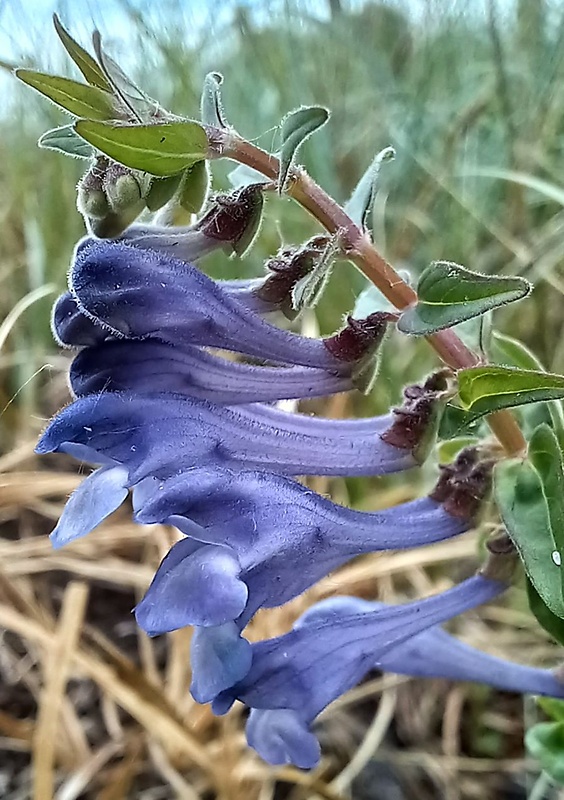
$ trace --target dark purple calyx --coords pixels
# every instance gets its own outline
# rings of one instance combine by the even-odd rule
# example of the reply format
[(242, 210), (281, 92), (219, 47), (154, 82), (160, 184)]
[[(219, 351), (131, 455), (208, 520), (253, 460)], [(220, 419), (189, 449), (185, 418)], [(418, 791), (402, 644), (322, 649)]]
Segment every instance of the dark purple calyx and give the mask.
[(265, 184), (257, 183), (237, 189), (229, 194), (217, 195), (213, 200), (211, 207), (197, 223), (194, 227), (209, 238), (224, 242), (230, 243), (236, 253), (240, 255), (247, 250), (258, 231), (260, 225), (263, 205), (263, 195)]
[(329, 235), (317, 235), (299, 247), (290, 247), (284, 248), (266, 263), (266, 268), (270, 273), (264, 281), (255, 291), (256, 296), (264, 302), (277, 306), (289, 319), (293, 319), (297, 313), (292, 304), (292, 296), (294, 288), (298, 282), (312, 272), (325, 251), (330, 241)]
[(403, 390), (404, 402), (401, 407), (393, 409), (394, 421), (388, 430), (382, 434), (382, 439), (388, 444), (412, 451), (419, 464), (426, 459), (435, 440), (439, 425), (450, 388), (450, 372), (446, 370), (440, 370), (432, 375), (422, 384), (410, 385)]
[(492, 458), (480, 460), (479, 448), (473, 447), (462, 449), (453, 463), (440, 466), (441, 473), (438, 481), (430, 497), (438, 502), (442, 503), (446, 511), (457, 518), (476, 519), (485, 499), (489, 496), (492, 480), (492, 472), (495, 462)]
[(388, 323), (396, 319), (395, 315), (388, 312), (375, 312), (363, 319), (357, 320), (350, 316), (347, 317), (346, 326), (338, 333), (324, 340), (324, 345), (335, 358), (346, 363), (353, 363), (374, 355), (381, 343), (386, 333)]

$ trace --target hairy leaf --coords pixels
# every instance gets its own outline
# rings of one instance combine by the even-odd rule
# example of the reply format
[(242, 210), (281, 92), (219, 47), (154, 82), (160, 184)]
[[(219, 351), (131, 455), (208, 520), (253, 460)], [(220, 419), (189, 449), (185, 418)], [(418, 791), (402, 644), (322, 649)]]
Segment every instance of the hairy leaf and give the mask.
[[(553, 613), (538, 593), (530, 579), (526, 576), (526, 584), (528, 601), (531, 611), (541, 626), (560, 644), (564, 644), (564, 620)], [(564, 721), (564, 703), (561, 703), (563, 713), (563, 717), (562, 721)]]
[(223, 76), (217, 72), (210, 72), (205, 76), (201, 98), (200, 108), (201, 112), (201, 119), (204, 124), (220, 128), (227, 128), (221, 97), (220, 87), (223, 82)]
[(182, 173), (163, 178), (152, 178), (149, 190), (145, 198), (146, 205), (149, 210), (153, 212), (157, 211), (173, 198), (182, 178)]
[(114, 160), (128, 167), (149, 173), (158, 177), (167, 177), (178, 173), (204, 159), (207, 151), (207, 138), (204, 130), (197, 122), (191, 121), (160, 123), (152, 125), (114, 125), (86, 120), (79, 120), (74, 126), (77, 133), (96, 148)]
[(501, 409), (535, 402), (552, 400), (564, 397), (564, 376), (539, 371), (525, 370), (502, 366), (490, 365), (462, 370), (458, 373), (458, 389), (460, 401), (463, 407), (474, 419)]
[(111, 93), (112, 89), (101, 68), (91, 55), (75, 41), (61, 23), (57, 14), (53, 14), (53, 20), (56, 31), (59, 38), (67, 52), (89, 84)]
[(398, 329), (405, 333), (413, 335), (427, 335), (442, 329), (450, 327), (477, 316), (505, 304), (519, 300), (529, 294), (532, 288), (531, 284), (523, 278), (485, 275), (470, 271), (457, 264), (442, 261), (432, 263), (421, 275), (417, 286), (418, 302), (403, 312), (397, 324)]
[(93, 156), (93, 148), (80, 137), (74, 130), (72, 124), (47, 131), (39, 138), (38, 143), (40, 148), (55, 150), (74, 157), (87, 159)]
[(381, 166), (384, 162), (393, 160), (396, 154), (393, 147), (387, 147), (378, 153), (368, 168), (363, 175), (343, 209), (351, 219), (360, 227), (364, 229), (368, 228), (368, 221), (372, 212), (378, 186), (378, 180)]
[(90, 120), (110, 120), (116, 117), (112, 96), (107, 92), (95, 86), (80, 83), (67, 78), (49, 75), (41, 72), (20, 68), (15, 71), (16, 77), (48, 98), (72, 115)]
[(280, 169), (278, 179), (278, 189), (281, 193), (285, 186), (289, 171), (298, 149), (307, 138), (326, 123), (329, 118), (329, 113), (326, 108), (317, 106), (299, 108), (289, 114), (282, 120), (281, 131)]
[(529, 460), (512, 459), (499, 462), (494, 469), (494, 494), (502, 519), (513, 542), (521, 557), (526, 573), (543, 601), (555, 616), (564, 617), (564, 599), (562, 581), (561, 555), (554, 538), (550, 523), (549, 513), (540, 476)]

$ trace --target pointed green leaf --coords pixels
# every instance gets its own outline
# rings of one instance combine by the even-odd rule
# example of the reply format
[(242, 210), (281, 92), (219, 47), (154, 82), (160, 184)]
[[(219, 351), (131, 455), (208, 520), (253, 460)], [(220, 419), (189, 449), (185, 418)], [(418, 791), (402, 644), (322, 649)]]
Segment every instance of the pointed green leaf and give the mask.
[(513, 277), (485, 275), (470, 271), (459, 265), (449, 262), (433, 262), (421, 275), (417, 286), (418, 302), (403, 312), (397, 324), (398, 329), (406, 334), (417, 335), (427, 335), (480, 315), (494, 308), (521, 299), (530, 293), (532, 287), (530, 283), (521, 277)]
[(47, 131), (38, 139), (38, 144), (40, 148), (55, 150), (74, 157), (87, 159), (92, 157), (94, 151), (92, 147), (82, 139), (78, 135), (74, 130), (72, 124)]
[(526, 732), (525, 741), (527, 749), (539, 762), (543, 770), (558, 783), (564, 783), (564, 722), (548, 722), (535, 724)]
[(559, 560), (564, 564), (564, 471), (562, 463), (562, 454), (555, 433), (547, 424), (543, 423), (536, 428), (531, 437), (528, 449), (529, 458), (540, 476), (543, 493), (548, 511), (550, 526), (559, 556)]
[(494, 469), (494, 492), (497, 505), (502, 519), (523, 563), (526, 573), (543, 601), (554, 615), (564, 618), (564, 600), (562, 578), (561, 555), (553, 536), (550, 524), (549, 514), (540, 476), (529, 460), (512, 459), (499, 462)]
[(132, 113), (134, 117), (141, 121), (149, 117), (153, 117), (159, 109), (159, 104), (139, 87), (127, 76), (121, 68), (102, 48), (101, 35), (95, 30), (92, 36), (93, 46), (104, 76), (115, 92), (121, 99), (123, 103)]
[(15, 71), (16, 77), (42, 94), (59, 106), (74, 116), (95, 120), (109, 120), (115, 118), (116, 114), (113, 104), (112, 96), (99, 88), (80, 83), (70, 79), (56, 76), (21, 68)]
[(61, 23), (57, 14), (53, 14), (53, 21), (58, 36), (69, 55), (90, 85), (95, 86), (110, 93), (112, 90), (100, 67), (91, 55), (75, 41)]
[(552, 400), (564, 397), (564, 376), (532, 370), (522, 370), (510, 367), (490, 365), (458, 371), (458, 392), (460, 401), (464, 409), (469, 412), (472, 419), (506, 408), (518, 406), (536, 402)]
[[(564, 644), (564, 620), (553, 613), (548, 607), (541, 597), (528, 577), (526, 577), (526, 581), (527, 595), (530, 609), (538, 622), (558, 643)], [(562, 708), (564, 712), (564, 702)], [(563, 717), (562, 721), (564, 721), (564, 713)]]
[(157, 177), (166, 177), (177, 174), (205, 158), (208, 145), (205, 131), (197, 122), (189, 121), (162, 123), (151, 125), (115, 125), (87, 120), (79, 120), (74, 126), (77, 133), (100, 151), (116, 161), (130, 168), (146, 172)]
[(181, 172), (179, 174), (163, 178), (152, 178), (149, 190), (145, 198), (145, 202), (147, 207), (150, 211), (154, 212), (162, 208), (165, 204), (171, 200), (179, 186), (182, 176)]
[(223, 76), (217, 72), (210, 72), (205, 76), (200, 105), (201, 115), (201, 119), (204, 124), (223, 129), (228, 127), (225, 119), (221, 96), (220, 86), (223, 82)]
[(329, 118), (329, 113), (326, 108), (317, 106), (299, 108), (289, 114), (282, 120), (281, 131), (280, 169), (278, 179), (278, 189), (280, 193), (284, 190), (289, 171), (298, 149), (307, 138), (326, 123)]
[(358, 183), (351, 196), (345, 205), (344, 210), (347, 214), (357, 225), (363, 229), (368, 228), (368, 221), (372, 212), (378, 186), (378, 180), (382, 163), (393, 160), (396, 154), (393, 147), (387, 147), (378, 153)]
[(207, 162), (203, 160), (200, 160), (187, 170), (182, 177), (178, 193), (178, 202), (181, 208), (191, 214), (195, 214), (200, 211), (205, 201), (207, 195), (209, 184), (209, 172)]

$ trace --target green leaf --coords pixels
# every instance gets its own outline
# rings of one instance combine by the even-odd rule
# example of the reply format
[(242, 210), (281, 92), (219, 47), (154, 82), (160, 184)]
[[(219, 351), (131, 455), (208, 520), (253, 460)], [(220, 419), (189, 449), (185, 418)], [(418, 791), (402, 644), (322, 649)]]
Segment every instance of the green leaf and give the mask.
[(529, 460), (513, 459), (499, 462), (494, 469), (494, 492), (497, 505), (502, 519), (523, 563), (525, 571), (543, 601), (557, 617), (564, 617), (564, 601), (562, 581), (562, 569), (558, 564), (560, 552), (554, 539), (550, 524), (549, 514), (540, 476)]
[(278, 179), (278, 189), (280, 193), (284, 190), (289, 171), (298, 149), (307, 138), (326, 123), (329, 118), (329, 113), (326, 108), (317, 106), (299, 108), (289, 114), (282, 120), (281, 131), (280, 169)]
[(541, 767), (552, 778), (559, 783), (564, 783), (564, 723), (560, 722), (537, 723), (527, 731), (525, 737), (526, 746), (531, 755), (539, 761)]
[(72, 124), (47, 131), (38, 139), (38, 144), (40, 148), (55, 150), (74, 157), (87, 159), (92, 157), (94, 152), (92, 147), (83, 140), (78, 135), (74, 130)]
[(155, 212), (161, 208), (172, 199), (179, 185), (183, 175), (180, 172), (179, 174), (163, 178), (152, 178), (149, 190), (145, 198), (145, 202), (147, 207), (151, 212)]
[(112, 96), (107, 92), (97, 87), (83, 84), (67, 78), (49, 75), (41, 72), (21, 68), (14, 71), (17, 78), (50, 99), (56, 104), (74, 116), (83, 117), (89, 120), (110, 120), (115, 118), (116, 112), (114, 108)]
[(378, 186), (378, 180), (382, 163), (393, 160), (396, 154), (393, 147), (387, 147), (378, 153), (360, 180), (349, 199), (345, 205), (344, 210), (347, 214), (357, 225), (363, 229), (368, 228), (368, 221), (372, 212)]
[(537, 402), (552, 400), (564, 397), (564, 376), (539, 371), (525, 370), (502, 366), (490, 365), (458, 371), (458, 390), (460, 402), (465, 410), (471, 412), (470, 417), (474, 419), (501, 409)]
[[(360, 293), (356, 299), (352, 315), (356, 319), (362, 319), (377, 311), (388, 311), (394, 313), (398, 310), (372, 283), (369, 283)], [(410, 284), (410, 274), (405, 270), (401, 270), (397, 273), (406, 283)]]
[(61, 23), (57, 14), (53, 14), (53, 20), (56, 31), (59, 38), (67, 52), (89, 84), (111, 93), (112, 89), (105, 77), (100, 67), (91, 55), (75, 41)]
[(559, 722), (564, 722), (564, 701), (548, 697), (538, 697), (537, 704), (543, 710), (545, 714), (553, 720)]
[[(560, 561), (564, 565), (564, 471), (562, 463), (562, 454), (555, 433), (547, 424), (541, 424), (534, 431), (529, 443), (528, 454), (532, 463), (540, 477), (543, 492), (548, 511), (550, 526)], [(558, 558), (554, 553), (553, 558)]]
[(223, 129), (228, 127), (227, 123), (225, 119), (221, 95), (220, 87), (223, 82), (223, 76), (217, 72), (210, 72), (205, 76), (201, 98), (200, 106), (201, 114), (201, 119), (204, 124)]
[(92, 40), (94, 49), (103, 73), (107, 81), (126, 107), (131, 111), (134, 117), (141, 121), (149, 117), (153, 117), (160, 109), (158, 102), (148, 95), (130, 79), (116, 62), (103, 50), (100, 33), (94, 30)]
[(74, 126), (77, 133), (96, 148), (114, 160), (130, 168), (146, 172), (157, 177), (166, 177), (177, 174), (205, 158), (208, 145), (205, 131), (197, 122), (191, 121), (171, 122), (148, 125), (115, 125), (87, 120), (79, 120)]
[[(494, 330), (492, 336), (492, 359), (495, 363), (508, 364), (524, 369), (545, 371), (543, 365), (537, 357), (525, 344), (518, 340)], [(560, 400), (554, 400), (547, 403), (553, 427), (558, 437), (561, 448), (564, 448), (564, 412)]]
[[(542, 599), (529, 578), (527, 576), (526, 584), (528, 600), (531, 611), (541, 626), (560, 644), (564, 644), (564, 620), (553, 613)], [(564, 702), (562, 705), (563, 712), (562, 721), (564, 721)]]
[(207, 195), (209, 184), (209, 174), (207, 162), (201, 159), (195, 163), (186, 171), (182, 177), (180, 186), (178, 192), (178, 205), (190, 214), (195, 214), (200, 211), (205, 201)]
[(439, 261), (431, 264), (420, 276), (417, 288), (418, 303), (404, 311), (397, 324), (398, 329), (406, 334), (417, 335), (427, 335), (480, 315), (492, 309), (521, 299), (530, 293), (532, 286), (525, 278), (487, 275), (472, 272), (457, 264)]

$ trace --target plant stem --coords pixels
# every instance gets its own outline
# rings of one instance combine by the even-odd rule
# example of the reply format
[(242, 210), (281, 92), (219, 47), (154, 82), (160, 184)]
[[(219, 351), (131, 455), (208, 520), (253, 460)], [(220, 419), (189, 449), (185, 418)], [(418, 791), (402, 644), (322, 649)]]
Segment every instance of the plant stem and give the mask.
[[(348, 249), (348, 256), (365, 275), (396, 308), (401, 310), (417, 301), (417, 294), (397, 273), (394, 269), (375, 249), (368, 236), (354, 223), (337, 202), (324, 192), (303, 169), (295, 169), (292, 174), (287, 193), (313, 215), (319, 223), (331, 233), (339, 232)], [(231, 132), (208, 127), (207, 131), (210, 144), (210, 156), (228, 158), (251, 167), (272, 180), (277, 178), (279, 167), (279, 159)], [(450, 367), (456, 370), (476, 366), (482, 362), (458, 337), (452, 330), (446, 329), (427, 337), (429, 342), (443, 361)], [(526, 447), (525, 439), (513, 415), (507, 409), (490, 415), (488, 419), (489, 425), (508, 454), (515, 455), (522, 453)]]

